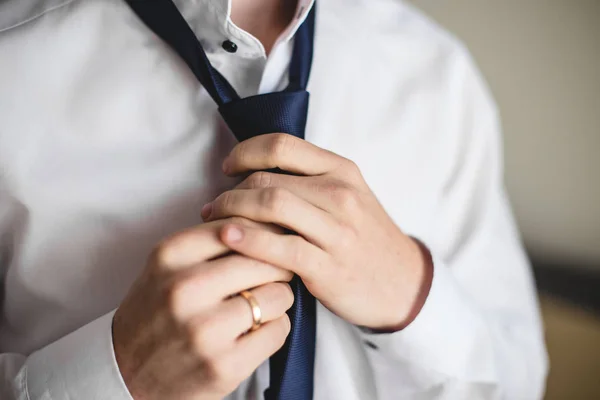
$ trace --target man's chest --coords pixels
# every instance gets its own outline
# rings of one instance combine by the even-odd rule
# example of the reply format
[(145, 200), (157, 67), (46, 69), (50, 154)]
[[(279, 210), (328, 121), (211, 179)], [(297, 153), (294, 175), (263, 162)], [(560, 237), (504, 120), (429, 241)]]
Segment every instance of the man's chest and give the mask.
[[(0, 330), (13, 350), (26, 352), (64, 334), (117, 306), (143, 265), (154, 244), (170, 234), (200, 223), (200, 206), (236, 183), (221, 173), (221, 162), (235, 144), (233, 136), (225, 129), (213, 103), (184, 64), (120, 2), (85, 2), (57, 15), (47, 16), (22, 32), (18, 28), (0, 37), (0, 121), (0, 208), (11, 218), (0, 219), (1, 251), (12, 254), (7, 274), (5, 310), (7, 325)], [(368, 64), (340, 49), (329, 48), (327, 33), (318, 41), (310, 86), (311, 102), (306, 139), (358, 162), (370, 185), (394, 218), (402, 215), (404, 225), (415, 231), (427, 230), (432, 186), (423, 184), (430, 171), (420, 149), (425, 147), (419, 131), (427, 128), (413, 123), (422, 111), (398, 100), (402, 95), (367, 79), (355, 79)], [(14, 337), (13, 331), (37, 332), (31, 337)], [(258, 86), (240, 75), (237, 85)], [(414, 188), (408, 197), (406, 187)]]

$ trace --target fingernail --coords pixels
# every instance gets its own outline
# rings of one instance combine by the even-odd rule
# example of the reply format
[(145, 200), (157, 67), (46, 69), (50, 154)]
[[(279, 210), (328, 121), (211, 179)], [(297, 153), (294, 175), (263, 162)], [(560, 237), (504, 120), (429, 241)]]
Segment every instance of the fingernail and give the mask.
[(230, 166), (229, 155), (228, 158), (227, 156), (223, 162), (222, 167), (223, 172), (226, 174), (229, 172)]
[(243, 233), (241, 229), (237, 227), (230, 227), (226, 233), (225, 238), (227, 242), (234, 243), (239, 242), (241, 241), (243, 237)]
[(204, 219), (208, 218), (211, 214), (212, 210), (212, 202), (204, 205), (201, 210), (201, 215), (203, 219)]

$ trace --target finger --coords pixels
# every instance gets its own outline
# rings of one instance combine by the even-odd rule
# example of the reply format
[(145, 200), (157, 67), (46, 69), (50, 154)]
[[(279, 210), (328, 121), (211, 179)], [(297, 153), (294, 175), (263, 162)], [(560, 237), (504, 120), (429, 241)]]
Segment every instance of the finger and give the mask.
[(319, 175), (335, 171), (348, 160), (331, 152), (314, 145), (306, 141), (287, 134), (276, 133), (256, 136), (236, 145), (224, 162), (223, 169), (227, 175), (238, 175), (244, 172), (277, 168), (296, 174), (307, 175)]
[(218, 377), (222, 371), (231, 377), (231, 371), (235, 371), (235, 376), (232, 377), (235, 383), (242, 381), (248, 377), (263, 363), (279, 350), (283, 346), (291, 328), (291, 323), (286, 313), (279, 318), (264, 325), (259, 329), (239, 338), (232, 348), (215, 359), (213, 366)]
[(212, 202), (211, 214), (207, 217), (207, 221), (237, 216), (257, 221), (277, 224), (300, 234), (312, 243), (324, 248), (332, 245), (337, 236), (337, 231), (341, 228), (337, 220), (330, 214), (285, 189), (274, 187), (275, 188), (240, 190), (232, 190), (224, 193)]
[[(205, 314), (196, 316), (189, 322), (189, 327), (193, 335), (192, 339), (196, 347), (206, 356), (222, 353), (233, 346), (235, 341), (242, 335), (248, 333), (253, 325), (252, 310), (247, 300), (239, 295), (222, 302)], [(250, 291), (259, 305), (262, 316), (262, 325), (280, 318), (292, 306), (294, 299), (290, 286), (286, 283), (275, 282), (264, 285)]]
[(316, 280), (317, 274), (329, 265), (329, 256), (326, 252), (297, 235), (282, 235), (244, 227), (240, 225), (228, 224), (222, 229), (221, 236), (222, 240), (233, 250), (246, 256), (292, 271), (301, 277), (308, 285)]
[(345, 219), (348, 214), (356, 212), (360, 202), (360, 193), (358, 189), (354, 189), (350, 184), (334, 178), (321, 176), (317, 177), (296, 176), (263, 171), (259, 171), (252, 174), (235, 187), (238, 189), (266, 189), (278, 187), (289, 191), (317, 207), (331, 214), (337, 218)]
[[(152, 256), (155, 262), (167, 270), (179, 270), (191, 267), (210, 259), (223, 255), (230, 251), (222, 242), (218, 236), (219, 231), (225, 224), (233, 222), (246, 226), (257, 226), (256, 222), (241, 218), (232, 218), (228, 220), (217, 220), (197, 226), (176, 234), (166, 239), (160, 244), (156, 248)], [(261, 224), (264, 229), (277, 231), (277, 228), (265, 224)]]
[(177, 276), (177, 281), (171, 284), (170, 302), (174, 317), (180, 321), (184, 321), (216, 305), (229, 297), (249, 288), (257, 287), (272, 282), (289, 282), (292, 278), (293, 274), (289, 271), (258, 260), (239, 255), (233, 255), (201, 264), (188, 271), (183, 275)]
[[(285, 229), (280, 226), (273, 224), (244, 219), (240, 217), (239, 218), (244, 220), (242, 223), (246, 226), (257, 228), (261, 228), (277, 233), (283, 233)], [(209, 222), (205, 217), (210, 215), (212, 208), (212, 203), (208, 203), (202, 207), (201, 214), (205, 223)], [(239, 217), (231, 217), (234, 219)]]
[[(288, 283), (274, 282), (250, 290), (261, 310), (261, 325), (281, 317), (293, 305), (294, 299), (293, 293)], [(223, 302), (220, 308), (224, 314), (229, 315), (227, 322), (227, 328), (235, 338), (246, 333), (251, 329), (254, 323), (252, 309), (248, 301), (239, 294)]]

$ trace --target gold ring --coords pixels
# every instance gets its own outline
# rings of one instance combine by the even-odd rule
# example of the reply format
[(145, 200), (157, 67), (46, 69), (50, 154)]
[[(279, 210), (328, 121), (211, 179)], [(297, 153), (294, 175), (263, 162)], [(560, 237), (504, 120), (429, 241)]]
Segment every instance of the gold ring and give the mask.
[(261, 325), (262, 321), (262, 312), (260, 307), (256, 299), (253, 294), (249, 291), (240, 291), (240, 296), (244, 298), (248, 303), (250, 307), (252, 312), (253, 324), (249, 331), (254, 331), (258, 329)]

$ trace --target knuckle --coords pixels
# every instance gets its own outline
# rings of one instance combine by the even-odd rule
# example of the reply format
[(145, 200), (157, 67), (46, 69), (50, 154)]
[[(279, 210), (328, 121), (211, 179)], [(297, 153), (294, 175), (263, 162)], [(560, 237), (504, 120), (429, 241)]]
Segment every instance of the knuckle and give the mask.
[(305, 255), (302, 249), (301, 243), (303, 239), (297, 236), (293, 235), (288, 235), (287, 239), (290, 242), (288, 247), (290, 250), (290, 259), (293, 265), (304, 265), (305, 261)]
[(226, 191), (219, 196), (215, 202), (215, 204), (220, 204), (223, 210), (228, 210), (232, 209), (235, 205), (235, 199), (231, 191)]
[(166, 287), (165, 291), (166, 303), (168, 311), (171, 315), (177, 319), (180, 317), (181, 313), (182, 305), (185, 304), (185, 298), (186, 286), (182, 281), (178, 281)]
[(194, 273), (192, 277), (180, 278), (163, 286), (163, 302), (171, 318), (181, 323), (184, 323), (192, 318), (198, 311), (199, 306), (203, 307), (211, 302), (212, 294), (211, 288), (214, 284), (215, 278), (217, 274), (214, 269), (206, 269), (206, 270)]
[(344, 162), (343, 167), (346, 172), (347, 173), (354, 177), (362, 175), (361, 174), (360, 169), (358, 165), (353, 161), (347, 158)]
[(293, 303), (294, 299), (293, 293), (289, 284), (281, 282), (276, 282), (269, 285), (271, 290), (270, 296), (269, 300), (276, 304), (286, 305), (286, 310)]
[(208, 356), (209, 352), (213, 345), (214, 335), (214, 331), (213, 326), (209, 323), (205, 321), (205, 322), (198, 326), (189, 329), (189, 339), (191, 343), (192, 348), (195, 354), (202, 359), (206, 358)]
[(236, 146), (237, 158), (242, 162), (243, 162), (247, 161), (250, 155), (250, 152), (248, 146), (246, 142), (241, 142)]
[[(284, 282), (289, 282), (293, 279), (294, 275), (294, 273), (288, 270), (283, 270), (283, 269), (279, 272), (281, 272), (281, 276), (279, 280), (279, 281)], [(289, 288), (289, 283), (288, 286)]]
[(211, 359), (205, 360), (204, 367), (205, 373), (208, 379), (215, 385), (223, 381), (224, 375), (222, 363), (218, 358)]
[(217, 390), (226, 393), (232, 391), (238, 384), (240, 379), (238, 378), (240, 374), (239, 369), (226, 357), (221, 357), (209, 360), (205, 364), (206, 371), (210, 379)]
[(335, 202), (342, 210), (347, 211), (354, 211), (358, 209), (360, 200), (357, 192), (347, 187), (338, 187), (332, 191), (332, 196)]
[(260, 171), (252, 174), (248, 179), (248, 183), (250, 188), (267, 188), (271, 186), (272, 174), (264, 171)]
[(157, 272), (160, 271), (166, 270), (170, 262), (169, 260), (171, 256), (170, 255), (172, 252), (172, 245), (171, 241), (167, 241), (165, 240), (155, 246), (150, 256), (150, 263)]
[(269, 148), (269, 156), (271, 157), (271, 161), (281, 160), (289, 154), (293, 149), (295, 141), (294, 141), (292, 136), (285, 134), (275, 134), (272, 138)]
[(276, 188), (268, 188), (264, 190), (261, 195), (261, 202), (263, 205), (263, 207), (273, 213), (279, 213), (283, 209), (286, 202), (288, 198), (288, 194), (285, 189), (274, 187)]
[(281, 289), (282, 290), (281, 297), (286, 307), (286, 309), (289, 309), (293, 304), (295, 299), (294, 294), (289, 284), (285, 283), (280, 283)]

